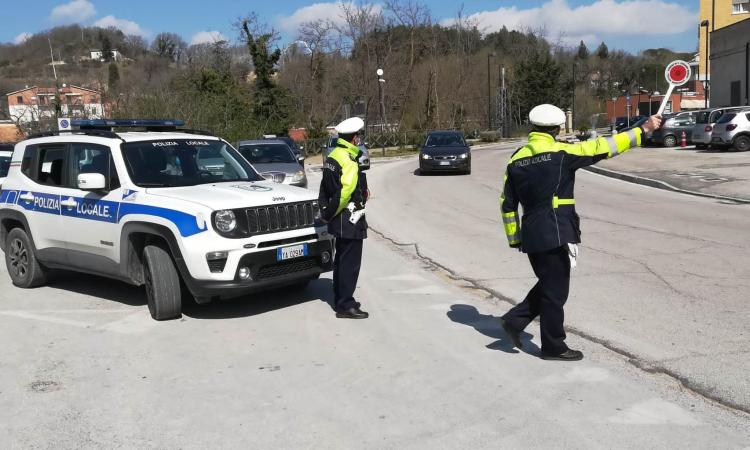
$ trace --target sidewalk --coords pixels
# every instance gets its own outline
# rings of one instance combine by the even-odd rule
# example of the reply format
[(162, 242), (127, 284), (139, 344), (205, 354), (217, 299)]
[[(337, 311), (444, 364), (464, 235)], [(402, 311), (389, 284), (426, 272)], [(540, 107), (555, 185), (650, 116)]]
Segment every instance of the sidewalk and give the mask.
[(750, 202), (750, 153), (708, 150), (698, 150), (694, 147), (680, 148), (657, 148), (637, 148), (617, 158), (607, 160), (589, 168), (593, 172), (633, 182), (671, 190), (685, 191), (699, 195)]

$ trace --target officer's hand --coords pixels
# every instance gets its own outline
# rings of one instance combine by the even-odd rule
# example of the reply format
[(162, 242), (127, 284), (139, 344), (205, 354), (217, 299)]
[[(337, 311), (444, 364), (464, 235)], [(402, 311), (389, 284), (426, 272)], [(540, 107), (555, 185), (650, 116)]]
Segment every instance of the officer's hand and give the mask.
[(646, 133), (651, 132), (660, 128), (662, 123), (662, 117), (659, 115), (653, 115), (641, 126)]

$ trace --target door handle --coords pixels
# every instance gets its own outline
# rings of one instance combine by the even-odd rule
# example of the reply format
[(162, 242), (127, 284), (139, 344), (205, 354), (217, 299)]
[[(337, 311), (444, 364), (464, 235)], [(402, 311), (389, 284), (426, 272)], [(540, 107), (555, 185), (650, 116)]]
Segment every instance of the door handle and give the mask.
[(69, 208), (73, 208), (77, 206), (77, 202), (71, 197), (67, 198), (69, 199), (60, 202), (60, 205)]
[(19, 199), (24, 201), (27, 202), (33, 202), (35, 197), (34, 196), (31, 192), (27, 192), (29, 193), (25, 193), (19, 196)]

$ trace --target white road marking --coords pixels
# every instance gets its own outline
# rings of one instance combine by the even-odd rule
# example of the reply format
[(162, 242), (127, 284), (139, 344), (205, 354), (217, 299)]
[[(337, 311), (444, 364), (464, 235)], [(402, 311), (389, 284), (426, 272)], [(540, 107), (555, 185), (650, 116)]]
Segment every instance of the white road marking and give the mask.
[(81, 328), (89, 328), (93, 325), (91, 323), (55, 317), (46, 316), (24, 311), (0, 311), (0, 315), (41, 321), (46, 322), (73, 326)]
[(589, 367), (577, 367), (564, 374), (558, 374), (550, 375), (539, 381), (542, 383), (549, 384), (578, 383), (582, 382), (587, 383), (594, 383), (607, 381), (612, 377), (609, 371), (603, 368)]
[(700, 423), (688, 412), (676, 405), (658, 398), (654, 398), (636, 404), (608, 418), (607, 422), (620, 424), (641, 425), (654, 425), (671, 424), (689, 426), (699, 425)]
[(412, 289), (398, 291), (394, 292), (397, 294), (406, 294), (429, 295), (436, 295), (445, 294), (449, 292), (444, 289), (434, 285), (426, 286)]
[(157, 326), (159, 323), (151, 318), (147, 308), (143, 308), (140, 310), (128, 315), (123, 318), (116, 321), (110, 322), (99, 327), (99, 329), (107, 331), (112, 331), (125, 334), (138, 334), (143, 333)]

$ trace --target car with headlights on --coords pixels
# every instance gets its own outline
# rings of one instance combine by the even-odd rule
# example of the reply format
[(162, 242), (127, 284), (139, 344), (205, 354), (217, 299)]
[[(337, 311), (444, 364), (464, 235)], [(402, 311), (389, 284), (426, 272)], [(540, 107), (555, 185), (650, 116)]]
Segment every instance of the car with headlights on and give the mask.
[(221, 299), (239, 297), (258, 290), (283, 287), (297, 289), (332, 269), (333, 240), (320, 220), (316, 193), (266, 180), (227, 141), (207, 133), (180, 129), (181, 121), (135, 120), (72, 120), (73, 131), (40, 133), (16, 144), (10, 170), (0, 193), (0, 250), (4, 251), (8, 276), (17, 288), (32, 288), (44, 285), (51, 269), (89, 273), (144, 287), (149, 311), (156, 321), (181, 317), (183, 294), (190, 294), (201, 304)]
[(238, 151), (258, 172), (266, 178), (275, 182), (305, 188), (308, 184), (304, 166), (294, 154), (290, 147), (283, 140), (256, 140), (254, 141), (240, 141), (238, 145)]
[(463, 133), (456, 131), (434, 131), (429, 133), (419, 152), (419, 168), (420, 174), (441, 171), (457, 171), (466, 174), (471, 174), (471, 155), (470, 148), (464, 137)]

